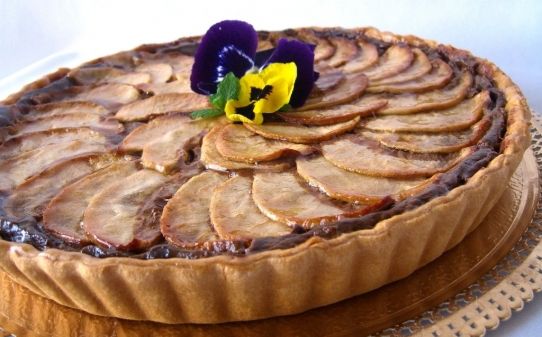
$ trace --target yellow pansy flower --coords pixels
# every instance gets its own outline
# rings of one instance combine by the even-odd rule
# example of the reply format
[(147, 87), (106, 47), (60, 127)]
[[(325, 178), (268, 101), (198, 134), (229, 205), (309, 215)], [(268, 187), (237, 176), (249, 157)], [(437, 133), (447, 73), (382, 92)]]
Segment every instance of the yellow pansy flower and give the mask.
[(292, 62), (288, 63), (272, 63), (268, 65), (259, 73), (248, 73), (240, 78), (240, 90), (237, 100), (231, 99), (227, 101), (225, 108), (225, 112), (228, 119), (241, 122), (261, 124), (263, 121), (263, 114), (276, 112), (290, 101), (297, 75), (297, 67), (295, 63)]

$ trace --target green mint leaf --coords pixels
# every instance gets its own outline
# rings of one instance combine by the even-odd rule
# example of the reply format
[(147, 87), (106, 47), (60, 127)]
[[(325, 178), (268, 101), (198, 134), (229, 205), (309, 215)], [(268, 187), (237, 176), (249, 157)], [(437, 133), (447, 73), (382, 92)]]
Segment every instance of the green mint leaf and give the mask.
[(195, 111), (191, 113), (191, 117), (192, 119), (201, 118), (210, 118), (218, 116), (223, 114), (225, 113), (221, 110), (214, 108), (210, 108), (212, 109), (204, 109)]
[(292, 110), (292, 106), (291, 105), (287, 103), (278, 110), (280, 112), (287, 112), (291, 110)]
[(237, 99), (239, 94), (240, 86), (239, 79), (230, 71), (218, 85), (216, 93), (210, 96), (210, 100), (213, 106), (223, 111), (228, 100), (233, 99)]

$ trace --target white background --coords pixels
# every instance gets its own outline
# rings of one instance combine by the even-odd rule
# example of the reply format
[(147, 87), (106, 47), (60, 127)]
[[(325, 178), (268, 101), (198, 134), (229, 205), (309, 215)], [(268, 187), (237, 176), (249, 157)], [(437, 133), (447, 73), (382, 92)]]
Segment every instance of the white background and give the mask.
[[(345, 27), (372, 26), (402, 34), (412, 34), (471, 50), (474, 54), (490, 59), (506, 72), (520, 85), (533, 109), (542, 112), (542, 1), (478, 1), (470, 0), (436, 1), (329, 1), (261, 0), (239, 1), (226, 0), (216, 1), (191, 0), (187, 1), (130, 1), (98, 0), (78, 1), (0, 0), (0, 99), (27, 82), (60, 66), (74, 66), (81, 62), (100, 55), (134, 47), (145, 42), (165, 42), (182, 36), (202, 34), (212, 24), (223, 19), (242, 19), (250, 22), (258, 29), (270, 30), (304, 26), (341, 26)], [(518, 336), (525, 337), (542, 335), (542, 299), (538, 298), (533, 304), (528, 304), (524, 312), (516, 315), (490, 336)]]

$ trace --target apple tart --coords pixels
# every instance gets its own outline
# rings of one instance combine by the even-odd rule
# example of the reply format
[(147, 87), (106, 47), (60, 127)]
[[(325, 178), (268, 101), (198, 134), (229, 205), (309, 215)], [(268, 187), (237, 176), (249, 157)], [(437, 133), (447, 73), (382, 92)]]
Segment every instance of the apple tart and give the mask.
[(496, 66), (463, 50), (415, 37), (381, 32), (375, 29), (306, 28), (276, 32), (258, 32), (258, 50), (272, 50), (281, 39), (294, 39), (312, 44), (317, 79), (304, 105), (265, 116), (263, 123), (233, 123), (223, 116), (191, 119), (190, 113), (211, 107), (208, 98), (191, 90), (190, 76), (201, 37), (182, 38), (171, 43), (146, 45), (88, 62), (75, 69), (61, 69), (30, 84), (1, 102), (0, 189), (1, 195), (0, 258), (2, 269), (19, 284), (59, 303), (97, 315), (170, 323), (213, 323), (255, 319), (292, 314), (340, 301), (405, 277), (454, 246), (479, 224), (501, 195), (529, 143), (529, 109), (518, 87)]

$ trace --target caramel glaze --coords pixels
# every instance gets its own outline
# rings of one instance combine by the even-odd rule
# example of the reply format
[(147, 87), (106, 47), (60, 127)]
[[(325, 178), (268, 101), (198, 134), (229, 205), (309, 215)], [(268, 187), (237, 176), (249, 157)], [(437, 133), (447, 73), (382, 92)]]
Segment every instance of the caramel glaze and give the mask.
[[(38, 220), (31, 218), (20, 219), (15, 222), (6, 219), (0, 206), (0, 235), (3, 239), (15, 242), (31, 244), (38, 249), (55, 248), (71, 251), (77, 251), (96, 257), (126, 256), (143, 259), (168, 258), (172, 257), (194, 259), (226, 254), (240, 256), (273, 249), (288, 249), (300, 244), (315, 236), (325, 239), (332, 239), (342, 234), (374, 227), (378, 222), (418, 207), (437, 197), (444, 195), (453, 189), (464, 184), (478, 171), (489, 164), (500, 152), (501, 141), (506, 131), (506, 113), (503, 107), (505, 102), (502, 92), (496, 88), (486, 67), (466, 52), (446, 46), (431, 48), (427, 46), (420, 46), (430, 59), (440, 58), (452, 66), (455, 72), (465, 69), (475, 75), (474, 83), (467, 96), (471, 97), (482, 90), (489, 90), (491, 102), (486, 111), (491, 119), (491, 126), (483, 138), (473, 147), (474, 151), (449, 171), (438, 176), (433, 184), (418, 194), (397, 202), (387, 198), (375, 206), (369, 214), (356, 218), (349, 218), (307, 229), (297, 225), (290, 234), (276, 237), (267, 237), (244, 241), (221, 241), (209, 242), (206, 246), (193, 249), (184, 249), (161, 242), (142, 253), (132, 254), (90, 245), (84, 247), (71, 245), (46, 233)], [(18, 97), (15, 104), (0, 107), (0, 126), (8, 126), (14, 123), (34, 105), (50, 102), (63, 96), (77, 88), (77, 83), (71, 78), (64, 76), (54, 76), (51, 83), (40, 88), (31, 88)], [(134, 59), (144, 58), (144, 54), (158, 54), (179, 53), (187, 55), (194, 55), (199, 37), (180, 39), (171, 43), (143, 45), (132, 51), (119, 53), (111, 57), (101, 58), (88, 62), (82, 66), (113, 66), (121, 68), (129, 68), (134, 65)], [(353, 39), (361, 38), (376, 45), (380, 56), (392, 44), (352, 32), (331, 29), (314, 31), (317, 36), (330, 37), (336, 36)], [(161, 207), (171, 190), (153, 201), (154, 206), (148, 208), (154, 213)], [(284, 30), (282, 36), (293, 37), (297, 35), (296, 30)], [(273, 38), (269, 32), (258, 32), (261, 39)], [(181, 180), (188, 179), (182, 176)]]

